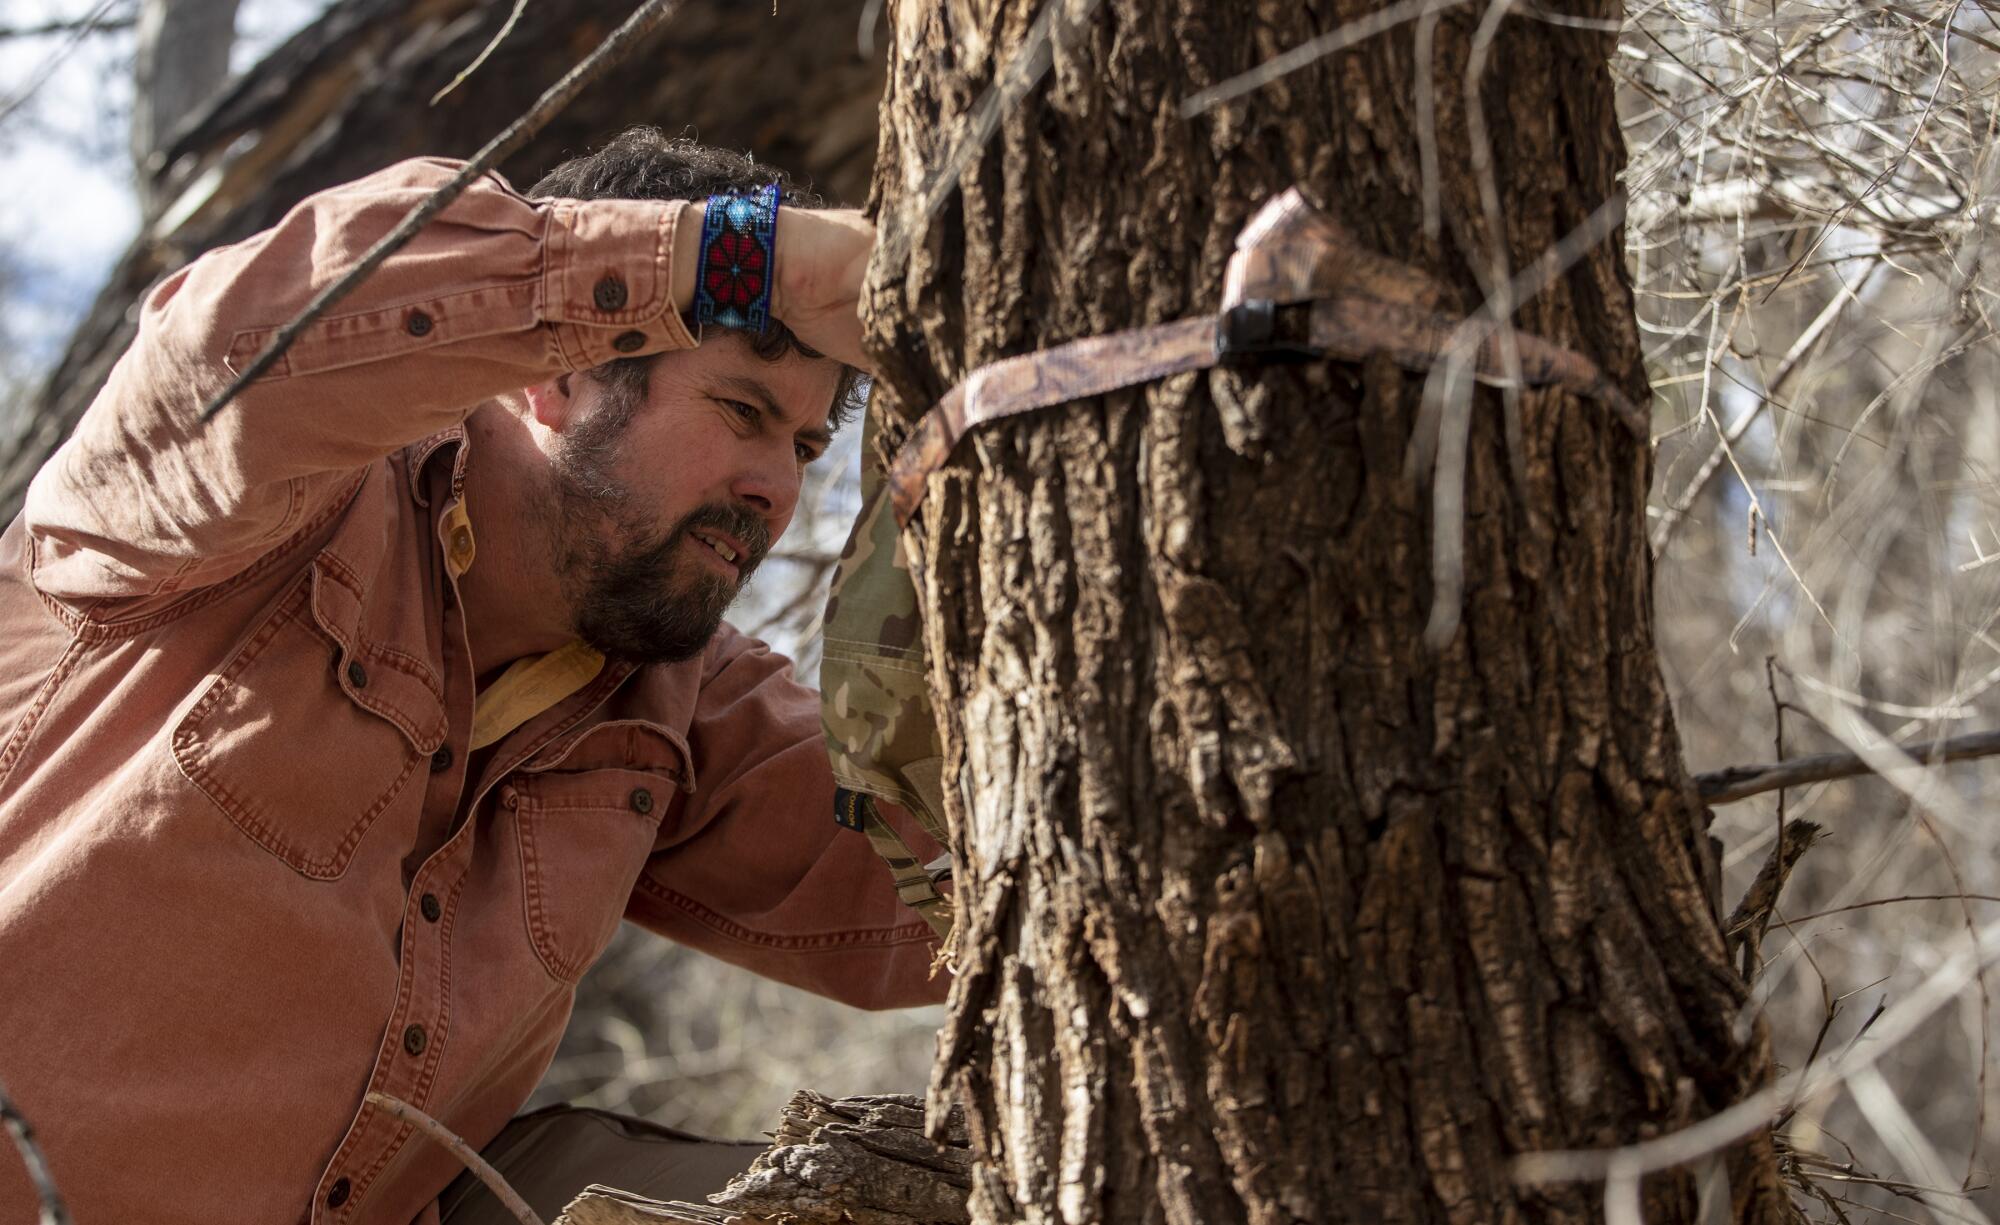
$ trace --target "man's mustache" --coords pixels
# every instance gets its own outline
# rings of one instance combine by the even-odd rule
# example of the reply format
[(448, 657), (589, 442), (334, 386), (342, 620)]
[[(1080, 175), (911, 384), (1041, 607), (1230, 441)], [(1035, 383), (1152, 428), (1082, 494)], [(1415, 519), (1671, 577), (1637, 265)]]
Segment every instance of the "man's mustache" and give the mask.
[(666, 537), (658, 551), (663, 559), (685, 537), (695, 530), (708, 530), (740, 542), (748, 551), (737, 559), (740, 581), (745, 580), (768, 553), (772, 542), (764, 520), (742, 504), (711, 503), (697, 508), (684, 517)]

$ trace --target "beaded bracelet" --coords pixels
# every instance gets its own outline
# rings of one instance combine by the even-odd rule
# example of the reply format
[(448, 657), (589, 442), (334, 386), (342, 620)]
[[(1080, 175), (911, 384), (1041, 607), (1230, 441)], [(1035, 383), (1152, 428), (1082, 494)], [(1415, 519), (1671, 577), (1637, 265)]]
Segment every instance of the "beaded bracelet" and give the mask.
[(697, 323), (762, 332), (768, 320), (775, 263), (775, 226), (780, 193), (774, 182), (750, 195), (717, 194), (707, 200), (701, 235), (695, 309)]

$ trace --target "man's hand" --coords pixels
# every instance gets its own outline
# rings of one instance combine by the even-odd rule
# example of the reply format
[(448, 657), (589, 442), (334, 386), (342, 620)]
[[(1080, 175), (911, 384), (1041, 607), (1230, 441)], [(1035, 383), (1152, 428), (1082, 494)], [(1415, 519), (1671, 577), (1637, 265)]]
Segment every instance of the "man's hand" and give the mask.
[[(776, 238), (776, 279), (772, 295), (772, 314), (809, 346), (827, 356), (863, 370), (870, 369), (862, 351), (858, 302), (863, 275), (875, 241), (875, 229), (860, 211), (779, 208)], [(682, 211), (674, 246), (674, 296), (677, 308), (687, 313), (693, 306), (704, 204), (694, 204)]]

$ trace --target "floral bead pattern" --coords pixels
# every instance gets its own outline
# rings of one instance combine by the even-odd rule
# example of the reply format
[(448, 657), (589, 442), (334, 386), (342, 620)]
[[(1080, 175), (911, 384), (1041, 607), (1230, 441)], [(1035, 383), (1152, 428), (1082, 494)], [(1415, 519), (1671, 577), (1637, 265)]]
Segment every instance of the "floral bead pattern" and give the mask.
[(761, 332), (768, 322), (773, 268), (778, 189), (774, 182), (750, 196), (720, 195), (709, 198), (703, 221), (696, 300), (696, 322)]

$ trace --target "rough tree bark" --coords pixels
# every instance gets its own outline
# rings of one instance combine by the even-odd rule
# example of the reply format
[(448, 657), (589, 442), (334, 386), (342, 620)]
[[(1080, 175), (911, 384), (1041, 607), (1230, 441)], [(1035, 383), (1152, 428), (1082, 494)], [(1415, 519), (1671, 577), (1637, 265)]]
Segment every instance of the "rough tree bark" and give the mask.
[[(1509, 1158), (1525, 1151), (1628, 1143), (1712, 1114), (1771, 1073), (1765, 1039), (1733, 1030), (1745, 994), (1718, 933), (1715, 855), (1685, 770), (1655, 654), (1644, 521), (1649, 455), (1602, 407), (1553, 390), (1522, 395), (1512, 451), (1498, 393), (1478, 392), (1467, 464), (1464, 621), (1442, 650), (1422, 643), (1431, 598), (1430, 491), (1410, 470), (1423, 382), (1382, 359), (1195, 375), (991, 427), (968, 441), (905, 537), (919, 575), (953, 797), (963, 945), (931, 1106), (962, 1105), (975, 1154), (974, 1221), (1159, 1222), (1593, 1220), (1603, 1213), (1601, 1186), (1519, 1184)], [(1003, 121), (902, 265), (878, 258), (868, 304), (882, 411), (911, 419), (976, 364), (1034, 347), (1214, 309), (1231, 240), (1254, 207), (1294, 182), (1377, 250), (1427, 269), (1471, 310), (1498, 260), (1521, 270), (1616, 192), (1623, 155), (1607, 67), (1616, 3), (1567, 4), (1567, 25), (1469, 5), (1396, 29), (1190, 120), (1178, 113), (1186, 96), (1379, 7), (1369, 0), (1213, 5), (1197, 0), (1106, 0), (1058, 41), (1052, 72)], [(875, 187), (891, 234), (958, 129), (1032, 25), (1035, 0), (899, 1)], [(1640, 404), (1647, 399), (1629, 287), (1616, 234), (1584, 256), (1516, 316), (1522, 329), (1589, 354)], [(1735, 1220), (1788, 1220), (1768, 1137), (1756, 1136), (1727, 1161)], [(1419, 48), (1429, 34), (1441, 232), (1425, 236)], [(1648, 1222), (1693, 1220), (1697, 1179), (1681, 1170), (1643, 1184)], [(1492, 135), (1488, 162), (1463, 82), (1483, 54), (1477, 95)]]

